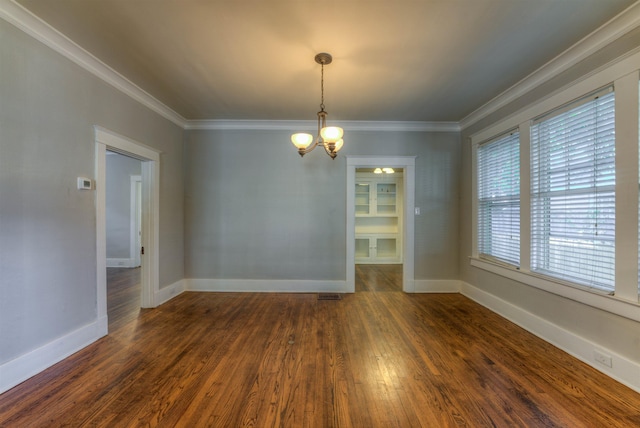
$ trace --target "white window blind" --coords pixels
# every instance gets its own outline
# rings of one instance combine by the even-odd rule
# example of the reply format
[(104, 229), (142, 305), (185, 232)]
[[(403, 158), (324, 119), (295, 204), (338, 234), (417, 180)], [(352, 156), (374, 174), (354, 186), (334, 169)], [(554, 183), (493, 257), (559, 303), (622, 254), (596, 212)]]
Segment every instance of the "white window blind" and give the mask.
[(520, 262), (520, 186), (519, 133), (515, 132), (509, 135), (492, 140), (479, 146), (477, 151), (478, 191), (478, 251), (480, 255), (498, 259), (519, 266)]
[(615, 259), (614, 244), (615, 216), (615, 127), (614, 92), (610, 88), (534, 121), (531, 131), (531, 267), (532, 271), (607, 291), (613, 291)]

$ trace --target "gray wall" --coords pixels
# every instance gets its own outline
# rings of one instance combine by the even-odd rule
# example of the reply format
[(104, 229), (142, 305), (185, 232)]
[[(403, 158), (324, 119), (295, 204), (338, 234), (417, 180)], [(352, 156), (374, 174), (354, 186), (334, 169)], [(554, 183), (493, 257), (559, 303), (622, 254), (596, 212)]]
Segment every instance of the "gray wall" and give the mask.
[(185, 277), (220, 279), (287, 279), (344, 280), (346, 276), (345, 258), (346, 200), (346, 155), (416, 155), (416, 206), (422, 207), (422, 215), (415, 218), (415, 279), (458, 279), (458, 203), (460, 146), (458, 133), (408, 132), (347, 132), (345, 146), (336, 159), (332, 161), (320, 147), (301, 159), (290, 141), (290, 133), (283, 131), (191, 131), (188, 135), (185, 154)]
[(636, 49), (640, 44), (640, 29), (633, 32), (581, 62), (544, 85), (514, 101), (475, 125), (464, 130), (462, 136), (460, 252), (460, 276), (462, 280), (552, 323), (574, 334), (596, 343), (633, 361), (640, 362), (640, 323), (522, 284), (471, 266), (468, 260), (472, 253), (471, 230), (472, 224), (471, 211), (472, 191), (470, 136), (543, 98), (547, 95), (566, 86), (580, 77), (606, 64), (631, 49)]
[(131, 258), (135, 256), (130, 253), (131, 217), (131, 176), (141, 176), (141, 161), (130, 157), (114, 153), (109, 153), (106, 158), (106, 258)]
[(96, 240), (95, 191), (77, 191), (76, 180), (77, 176), (95, 177), (94, 125), (98, 125), (161, 150), (160, 227), (160, 285), (165, 286), (183, 278), (183, 183), (182, 178), (183, 130), (105, 83), (6, 22), (0, 19), (0, 323), (0, 364), (18, 357), (96, 320)]

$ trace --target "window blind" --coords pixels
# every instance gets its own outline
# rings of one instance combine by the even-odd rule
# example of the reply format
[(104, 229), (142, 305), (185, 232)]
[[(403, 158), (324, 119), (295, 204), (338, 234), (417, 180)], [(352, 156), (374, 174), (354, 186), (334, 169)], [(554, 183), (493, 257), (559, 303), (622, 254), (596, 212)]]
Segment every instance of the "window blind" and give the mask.
[(505, 136), (501, 137), (480, 145), (477, 150), (478, 216), (478, 251), (480, 255), (495, 258), (519, 266), (520, 262), (520, 186), (519, 133), (515, 132)]
[(534, 122), (531, 133), (531, 270), (536, 272), (607, 291), (613, 291), (615, 259), (614, 244), (615, 220), (615, 126), (614, 92), (610, 90), (582, 100)]

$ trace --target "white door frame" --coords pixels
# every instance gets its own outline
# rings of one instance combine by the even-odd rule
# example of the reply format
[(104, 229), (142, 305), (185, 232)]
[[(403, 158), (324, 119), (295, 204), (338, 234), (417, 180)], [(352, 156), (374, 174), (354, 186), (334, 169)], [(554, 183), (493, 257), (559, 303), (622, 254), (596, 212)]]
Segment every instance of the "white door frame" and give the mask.
[(347, 156), (347, 197), (346, 206), (347, 210), (346, 233), (346, 286), (347, 292), (355, 292), (355, 200), (356, 168), (368, 168), (381, 166), (404, 169), (403, 180), (404, 197), (403, 216), (403, 237), (402, 242), (403, 250), (403, 291), (409, 293), (415, 292), (414, 266), (414, 222), (415, 200), (415, 156)]
[(160, 152), (155, 149), (95, 125), (96, 163), (96, 228), (97, 256), (97, 307), (98, 319), (104, 320), (107, 326), (106, 246), (106, 150), (112, 151), (141, 160), (142, 194), (142, 245), (146, 251), (142, 257), (141, 280), (141, 306), (145, 308), (157, 306), (156, 297), (159, 290), (159, 220)]
[(130, 176), (130, 258), (133, 264), (132, 267), (137, 267), (141, 266), (141, 260), (140, 247), (142, 246), (141, 239), (141, 227), (142, 223), (141, 214), (141, 185), (142, 177), (139, 175)]

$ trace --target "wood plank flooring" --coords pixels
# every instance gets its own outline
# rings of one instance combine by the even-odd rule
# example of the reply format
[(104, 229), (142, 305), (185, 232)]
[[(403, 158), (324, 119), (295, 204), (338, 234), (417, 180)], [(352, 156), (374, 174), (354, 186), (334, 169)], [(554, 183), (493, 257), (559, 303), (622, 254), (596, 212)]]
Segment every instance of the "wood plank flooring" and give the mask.
[(141, 303), (141, 268), (107, 268), (107, 306), (109, 325), (109, 332), (113, 332), (128, 322), (134, 320), (139, 316)]
[(0, 427), (127, 427), (132, 426), (191, 427), (544, 427), (640, 427), (640, 395), (464, 297), (456, 294), (405, 294), (400, 291), (401, 266), (357, 266), (358, 291), (336, 301), (319, 301), (316, 294), (200, 293), (186, 292), (157, 309), (139, 310), (133, 319), (122, 319), (110, 335), (0, 396)]

